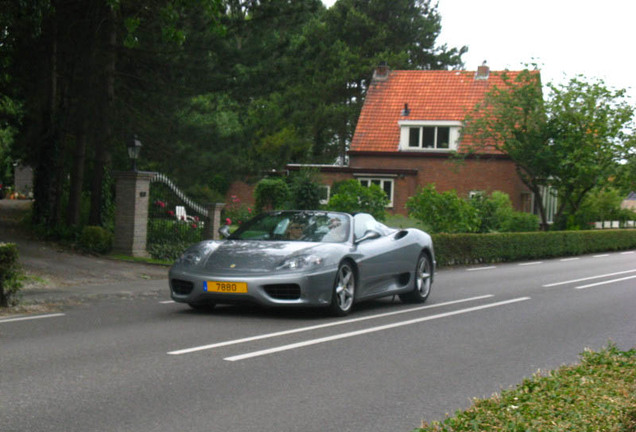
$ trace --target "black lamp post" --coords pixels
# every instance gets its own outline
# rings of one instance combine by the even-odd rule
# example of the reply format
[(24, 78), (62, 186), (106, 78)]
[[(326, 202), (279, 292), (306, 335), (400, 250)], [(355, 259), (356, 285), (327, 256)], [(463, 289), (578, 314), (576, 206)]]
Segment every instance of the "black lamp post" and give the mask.
[(133, 138), (127, 147), (129, 157), (132, 161), (132, 170), (137, 172), (136, 161), (139, 156), (140, 150), (142, 146), (141, 142), (135, 134)]

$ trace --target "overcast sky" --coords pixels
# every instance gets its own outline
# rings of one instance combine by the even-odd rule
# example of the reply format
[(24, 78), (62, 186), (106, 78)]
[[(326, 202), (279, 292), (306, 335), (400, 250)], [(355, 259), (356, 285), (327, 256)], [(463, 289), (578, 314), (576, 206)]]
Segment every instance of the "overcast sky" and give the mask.
[[(506, 0), (439, 0), (438, 9), (442, 19), (442, 32), (437, 44), (446, 43), (449, 47), (468, 46), (469, 50), (463, 57), (466, 70), (475, 70), (484, 60), (494, 70), (521, 70), (525, 64), (537, 63), (541, 70), (543, 82), (561, 83), (578, 74), (591, 78), (601, 78), (608, 87), (628, 89), (631, 103), (636, 104), (636, 16), (636, 2), (632, 0), (536, 0), (529, 1)], [(323, 0), (328, 7), (336, 0)]]

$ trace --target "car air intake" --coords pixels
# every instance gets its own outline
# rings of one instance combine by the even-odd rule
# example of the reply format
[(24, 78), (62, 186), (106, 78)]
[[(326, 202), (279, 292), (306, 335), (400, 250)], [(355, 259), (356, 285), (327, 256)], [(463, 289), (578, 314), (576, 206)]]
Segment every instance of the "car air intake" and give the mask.
[(194, 287), (193, 282), (176, 279), (172, 279), (170, 284), (171, 284), (172, 291), (176, 294), (181, 295), (187, 295), (191, 293)]
[(300, 298), (300, 289), (299, 285), (295, 284), (275, 284), (271, 285), (265, 285), (264, 288), (265, 292), (271, 297), (275, 299), (284, 300), (295, 300)]

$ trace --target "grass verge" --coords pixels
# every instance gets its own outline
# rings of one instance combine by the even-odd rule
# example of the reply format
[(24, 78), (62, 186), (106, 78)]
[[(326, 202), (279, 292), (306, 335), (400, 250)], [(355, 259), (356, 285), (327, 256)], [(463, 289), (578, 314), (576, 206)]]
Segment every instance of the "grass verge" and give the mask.
[(523, 382), (514, 389), (504, 391), (488, 399), (476, 399), (472, 407), (440, 422), (425, 424), (413, 432), (510, 431), (531, 431), (535, 432), (580, 431), (636, 432), (636, 349), (625, 351), (618, 350), (613, 344), (598, 352), (586, 351), (582, 354), (580, 363), (572, 366), (565, 366), (545, 375), (539, 373)]

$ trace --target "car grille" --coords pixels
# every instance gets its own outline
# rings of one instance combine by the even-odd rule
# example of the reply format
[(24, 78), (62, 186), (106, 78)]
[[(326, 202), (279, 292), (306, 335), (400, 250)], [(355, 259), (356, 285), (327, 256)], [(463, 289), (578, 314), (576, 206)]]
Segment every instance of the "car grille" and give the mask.
[(270, 297), (281, 300), (295, 300), (300, 298), (300, 289), (299, 285), (295, 284), (276, 284), (274, 285), (265, 285), (264, 288), (265, 291)]
[(175, 294), (183, 295), (187, 295), (191, 293), (194, 287), (193, 282), (176, 279), (171, 279), (171, 285), (172, 289)]

